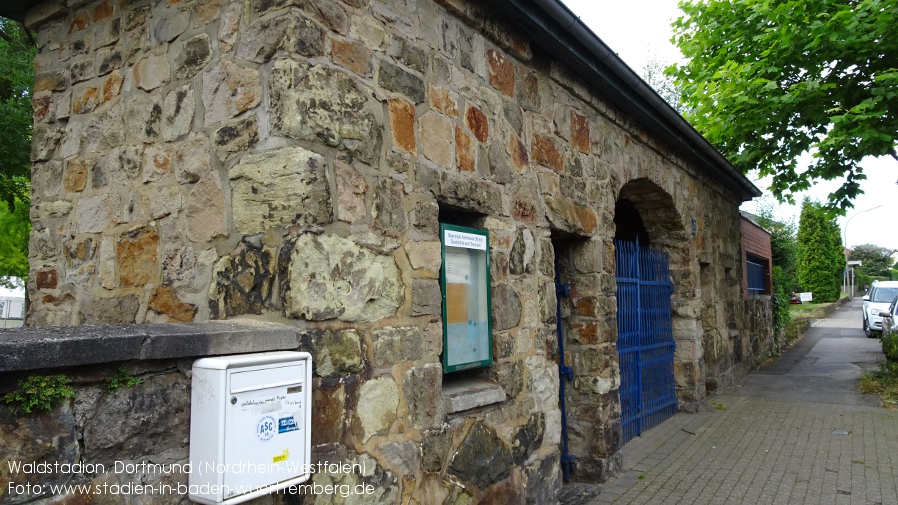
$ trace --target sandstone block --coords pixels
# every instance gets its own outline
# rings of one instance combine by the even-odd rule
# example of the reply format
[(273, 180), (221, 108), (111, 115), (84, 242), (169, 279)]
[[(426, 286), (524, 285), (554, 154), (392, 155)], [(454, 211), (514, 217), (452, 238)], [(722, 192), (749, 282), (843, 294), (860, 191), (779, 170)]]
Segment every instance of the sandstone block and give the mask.
[(408, 102), (402, 99), (393, 99), (388, 101), (388, 106), (390, 117), (391, 130), (393, 137), (393, 142), (395, 146), (413, 155), (417, 155), (414, 127), (416, 111), (414, 106)]
[(167, 54), (160, 54), (150, 55), (140, 60), (136, 65), (134, 69), (134, 75), (135, 83), (139, 88), (150, 91), (159, 87), (167, 83), (171, 76), (171, 67), (167, 59)]
[(373, 365), (377, 368), (389, 368), (396, 364), (423, 359), (424, 353), (424, 338), (420, 329), (416, 327), (385, 327), (372, 331), (373, 353), (374, 358)]
[(582, 235), (591, 235), (597, 225), (597, 218), (595, 214), (592, 210), (577, 205), (565, 198), (553, 196), (547, 196), (545, 199), (547, 217), (552, 224), (560, 229)]
[(466, 124), (471, 132), (472, 132), (479, 142), (484, 143), (488, 140), (489, 134), (489, 121), (483, 112), (477, 107), (472, 106), (467, 109), (465, 116)]
[(82, 159), (77, 160), (73, 160), (67, 163), (63, 175), (63, 183), (66, 190), (70, 192), (80, 192), (85, 188), (87, 180), (87, 162)]
[(456, 93), (441, 87), (432, 84), (428, 84), (428, 95), (430, 106), (441, 113), (450, 117), (458, 117), (459, 113), (457, 106), (457, 99), (458, 97)]
[(418, 135), (421, 140), (421, 145), (422, 153), (425, 157), (438, 164), (447, 168), (452, 167), (453, 163), (453, 147), (452, 142), (448, 140), (454, 137), (453, 126), (449, 118), (445, 116), (432, 112), (428, 112), (419, 118), (419, 130)]
[(515, 96), (515, 72), (513, 63), (501, 53), (491, 49), (487, 51), (487, 59), (489, 79), (490, 84), (506, 96), (511, 97)]
[(259, 140), (259, 130), (256, 118), (253, 114), (249, 116), (226, 123), (215, 131), (213, 141), (216, 154), (219, 160), (225, 163), (229, 161), (238, 155), (248, 151), (255, 147)]
[(441, 243), (437, 241), (426, 242), (410, 241), (405, 244), (405, 250), (413, 269), (424, 269), (433, 272), (439, 272), (441, 265)]
[(323, 377), (343, 377), (361, 372), (364, 366), (364, 354), (360, 334), (355, 330), (346, 330), (337, 332), (326, 330), (311, 330), (299, 332), (300, 349), (307, 350), (312, 354), (316, 375)]
[(132, 294), (118, 297), (104, 298), (94, 298), (83, 301), (80, 308), (79, 321), (80, 324), (128, 324), (136, 322), (136, 318), (140, 305), (140, 301), (137, 295)]
[(387, 61), (382, 61), (380, 67), (378, 78), (378, 83), (382, 88), (402, 94), (411, 99), (414, 104), (424, 102), (425, 94), (423, 80), (417, 76), (409, 72), (402, 68)]
[(413, 426), (419, 430), (437, 428), (441, 425), (443, 416), (441, 387), (442, 383), (442, 366), (437, 363), (429, 363), (422, 366), (412, 368), (405, 373), (402, 384), (403, 393), (408, 407), (408, 414)]
[(227, 230), (225, 200), (218, 173), (210, 171), (197, 183), (188, 196), (185, 211), (185, 220), (187, 237), (194, 242), (206, 243), (218, 236), (227, 236)]
[(296, 62), (288, 60), (278, 60), (274, 65), (269, 82), (272, 109), (271, 124), (272, 133), (298, 139), (320, 142), (343, 149), (369, 165), (379, 158), (382, 142), (382, 107), (373, 97), (372, 91), (346, 73), (335, 69), (318, 66), (306, 69)]
[(335, 64), (340, 65), (354, 73), (366, 77), (371, 77), (373, 70), (373, 53), (363, 44), (349, 40), (345, 41), (337, 39), (331, 39), (331, 57)]
[(210, 60), (212, 55), (212, 51), (210, 38), (207, 34), (203, 33), (187, 39), (180, 45), (174, 59), (175, 76), (182, 79), (190, 78), (197, 74)]
[(121, 201), (117, 193), (101, 193), (79, 199), (74, 208), (74, 228), (80, 233), (99, 233), (119, 223), (119, 214), (121, 210)]
[(358, 222), (364, 219), (366, 215), (366, 208), (365, 199), (369, 187), (367, 181), (354, 167), (345, 161), (338, 159), (333, 162), (336, 177), (337, 203), (336, 215), (339, 220), (351, 223)]
[(327, 179), (327, 167), (324, 157), (302, 148), (286, 148), (255, 155), (246, 155), (229, 172), (229, 177), (232, 182), (232, 213), (235, 226), (240, 233), (248, 235), (264, 232), (268, 229), (293, 225), (325, 224), (332, 220), (332, 206)]
[(586, 154), (590, 152), (591, 143), (590, 142), (590, 130), (588, 120), (582, 116), (571, 110), (570, 114), (571, 138), (572, 146), (579, 151)]
[(399, 403), (398, 389), (394, 380), (388, 376), (381, 376), (365, 382), (359, 389), (359, 394), (357, 414), (362, 430), (362, 441), (366, 442), (373, 435), (386, 433), (397, 419), (397, 411)]
[(203, 85), (202, 98), (205, 109), (205, 122), (207, 126), (229, 119), (259, 104), (261, 97), (261, 78), (259, 72), (254, 69), (241, 67), (229, 61), (224, 61), (203, 74)]
[(451, 461), (448, 471), (463, 481), (469, 482), (482, 489), (503, 480), (510, 475), (513, 462), (512, 454), (507, 445), (492, 431), (481, 422), (477, 422), (471, 429)]
[(440, 315), (442, 312), (442, 294), (438, 279), (414, 278), (412, 281), (412, 316), (427, 315)]
[(271, 19), (256, 21), (245, 30), (237, 47), (237, 56), (242, 59), (253, 61), (257, 63), (264, 63), (270, 60), (279, 52), (295, 52), (308, 57), (320, 56), (324, 54), (325, 31), (315, 22), (291, 12)]
[(303, 318), (315, 321), (333, 319), (362, 322), (379, 320), (394, 315), (404, 297), (404, 291), (399, 270), (392, 256), (377, 255), (359, 246), (351, 240), (331, 235), (314, 236), (306, 234), (298, 238), (290, 254), (288, 270), (285, 274), (289, 284), (289, 290), (285, 295), (285, 310), (288, 317)]
[(474, 172), (476, 168), (476, 154), (472, 138), (463, 131), (462, 128), (456, 125), (455, 130), (456, 163), (456, 167), (459, 171), (466, 172)]
[(211, 165), (209, 143), (209, 139), (201, 133), (195, 133), (181, 143), (178, 147), (175, 156), (175, 175), (178, 182), (183, 184), (196, 182), (207, 173), (211, 170)]
[(155, 229), (148, 227), (143, 227), (124, 235), (119, 241), (116, 248), (116, 261), (120, 284), (125, 287), (132, 287), (141, 286), (154, 281), (157, 277), (157, 271), (159, 267), (159, 236)]
[(162, 126), (162, 136), (165, 141), (173, 141), (190, 132), (194, 118), (195, 104), (192, 87), (188, 84), (170, 92), (166, 97), (163, 104), (163, 108), (164, 120)]
[(534, 133), (533, 138), (532, 153), (533, 159), (536, 163), (561, 171), (563, 167), (563, 159), (562, 155), (554, 141), (547, 137)]
[(157, 288), (149, 298), (148, 308), (160, 314), (168, 316), (168, 322), (192, 322), (198, 308), (194, 305), (182, 302), (172, 287), (168, 285), (164, 284)]

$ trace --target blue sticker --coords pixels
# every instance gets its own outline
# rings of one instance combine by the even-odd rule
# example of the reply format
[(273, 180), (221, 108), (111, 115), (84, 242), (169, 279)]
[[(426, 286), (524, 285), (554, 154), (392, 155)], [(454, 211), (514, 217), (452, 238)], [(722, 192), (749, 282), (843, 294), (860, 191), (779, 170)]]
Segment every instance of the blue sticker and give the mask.
[(280, 418), (278, 424), (278, 433), (284, 433), (292, 431), (295, 431), (299, 429), (295, 421), (294, 417), (290, 416), (285, 418)]
[(256, 429), (256, 435), (259, 440), (263, 442), (269, 441), (275, 433), (275, 421), (273, 417), (269, 416), (264, 416), (258, 421)]

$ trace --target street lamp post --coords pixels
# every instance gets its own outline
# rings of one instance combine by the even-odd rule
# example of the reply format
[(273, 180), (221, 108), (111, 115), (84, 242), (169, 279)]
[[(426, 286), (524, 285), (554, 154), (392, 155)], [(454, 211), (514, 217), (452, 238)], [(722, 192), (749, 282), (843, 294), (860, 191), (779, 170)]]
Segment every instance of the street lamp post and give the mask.
[[(843, 276), (843, 291), (849, 294), (849, 298), (853, 298), (854, 286), (854, 282), (853, 267), (848, 267), (847, 264)], [(842, 236), (844, 244), (844, 248), (848, 249), (847, 230), (848, 225), (853, 218), (860, 214), (874, 210), (884, 206), (882, 204), (874, 207), (857, 212), (850, 217), (846, 222), (843, 228), (843, 232)], [(848, 285), (850, 281), (851, 291), (848, 291)]]

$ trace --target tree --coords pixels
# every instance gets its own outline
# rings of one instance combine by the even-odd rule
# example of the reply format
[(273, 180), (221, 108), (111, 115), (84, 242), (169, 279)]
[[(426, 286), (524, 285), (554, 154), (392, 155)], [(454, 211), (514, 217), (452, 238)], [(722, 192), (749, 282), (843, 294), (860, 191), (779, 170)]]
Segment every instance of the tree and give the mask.
[(797, 229), (794, 220), (780, 221), (774, 218), (774, 206), (761, 204), (758, 208), (757, 222), (771, 234), (772, 263), (781, 268), (785, 279), (791, 283), (795, 282), (796, 263), (798, 246), (796, 237)]
[(780, 221), (774, 218), (774, 205), (761, 203), (758, 208), (755, 220), (771, 234), (772, 270), (772, 301), (774, 327), (778, 331), (783, 330), (791, 319), (789, 307), (790, 296), (796, 286), (796, 264), (797, 252), (796, 227), (794, 220)]
[[(889, 155), (898, 160), (895, 148), (898, 129), (898, 38), (892, 35), (898, 23), (898, 4), (891, 0), (687, 0), (679, 3), (684, 15), (674, 23), (674, 41), (689, 62), (667, 68), (681, 92), (689, 121), (736, 166), (745, 172), (758, 169), (760, 176), (774, 176), (770, 189), (778, 199), (793, 202), (792, 194), (808, 189), (814, 181), (844, 179), (842, 186), (831, 194), (826, 207), (840, 213), (853, 206), (852, 200), (862, 193), (858, 182), (866, 178), (858, 164), (863, 157)], [(799, 167), (797, 158), (806, 152), (814, 155), (808, 167)]]
[(797, 238), (798, 242), (796, 270), (798, 281), (803, 290), (812, 292), (816, 302), (835, 302), (839, 297), (842, 274), (845, 264), (845, 259), (842, 251), (840, 230), (837, 223), (821, 204), (805, 199), (802, 206)]
[(20, 24), (4, 18), (0, 18), (0, 98), (0, 201), (4, 202), (11, 210), (15, 209), (17, 200), (27, 205), (29, 200), (28, 187), (31, 165), (30, 160), (32, 121), (31, 89), (34, 78), (34, 59), (36, 52), (36, 45), (30, 33)]
[(678, 112), (683, 115), (684, 111), (680, 97), (681, 94), (672, 77), (668, 76), (665, 72), (666, 65), (660, 61), (657, 56), (654, 56), (644, 65), (640, 74), (644, 81), (655, 90), (655, 92)]
[(855, 271), (860, 274), (875, 277), (890, 277), (889, 270), (893, 263), (891, 255), (894, 251), (871, 244), (865, 244), (853, 247), (849, 256), (852, 261), (861, 261), (862, 265), (855, 267)]
[(36, 52), (36, 45), (31, 33), (20, 24), (0, 17), (0, 110), (0, 286), (13, 287), (21, 282), (17, 280), (26, 278), (29, 270), (28, 259), (28, 238), (31, 227), (29, 216), (29, 185), (31, 166), (30, 160), (32, 121), (31, 89), (34, 79), (34, 59)]

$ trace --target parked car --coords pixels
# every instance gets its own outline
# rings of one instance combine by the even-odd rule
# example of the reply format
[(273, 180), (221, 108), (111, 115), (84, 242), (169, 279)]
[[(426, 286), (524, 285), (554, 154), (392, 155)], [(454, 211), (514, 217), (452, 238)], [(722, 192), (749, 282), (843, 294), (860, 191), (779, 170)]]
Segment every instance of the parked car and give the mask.
[(863, 329), (867, 337), (871, 338), (876, 336), (876, 333), (881, 332), (882, 328), (882, 317), (879, 312), (887, 311), (890, 305), (898, 295), (898, 281), (884, 281), (877, 282), (872, 286), (867, 294), (863, 296)]

